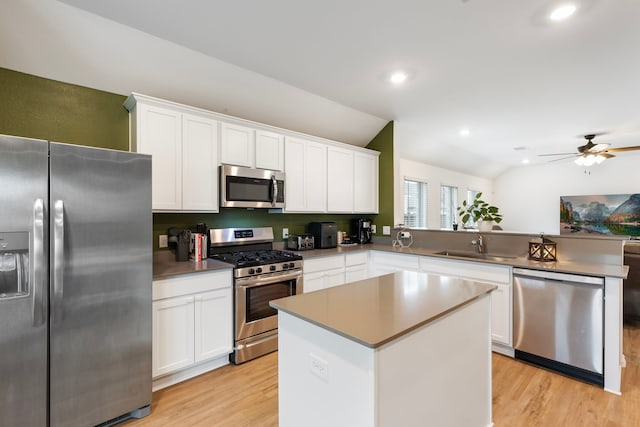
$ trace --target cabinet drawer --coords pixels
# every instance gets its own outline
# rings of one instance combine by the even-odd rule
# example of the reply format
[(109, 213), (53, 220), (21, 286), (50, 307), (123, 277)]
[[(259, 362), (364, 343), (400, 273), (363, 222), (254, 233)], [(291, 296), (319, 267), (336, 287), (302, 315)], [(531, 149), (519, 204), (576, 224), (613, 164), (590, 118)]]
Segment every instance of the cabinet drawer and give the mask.
[(327, 270), (335, 269), (344, 268), (344, 255), (337, 255), (331, 256), (317, 258), (313, 258), (303, 261), (303, 270), (305, 274), (310, 273)]
[(232, 275), (231, 270), (225, 270), (208, 273), (200, 273), (181, 275), (165, 279), (153, 280), (152, 300), (157, 300), (196, 293), (219, 289), (232, 286)]
[(345, 264), (347, 267), (356, 265), (365, 264), (368, 262), (368, 252), (366, 251), (361, 251), (363, 252), (351, 253), (345, 254)]

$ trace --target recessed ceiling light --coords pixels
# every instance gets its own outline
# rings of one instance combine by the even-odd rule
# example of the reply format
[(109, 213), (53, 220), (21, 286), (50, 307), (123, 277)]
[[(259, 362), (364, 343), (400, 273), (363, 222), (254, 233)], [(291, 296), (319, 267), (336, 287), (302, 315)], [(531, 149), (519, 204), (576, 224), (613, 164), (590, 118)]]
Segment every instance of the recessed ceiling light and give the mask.
[(520, 162), (523, 164), (527, 164), (529, 163), (529, 159), (525, 159), (527, 158), (524, 159)]
[(407, 77), (408, 77), (406, 73), (401, 71), (397, 71), (397, 72), (392, 73), (390, 77), (390, 81), (395, 84), (400, 84), (406, 81)]
[(553, 10), (549, 17), (553, 21), (560, 21), (564, 20), (568, 18), (575, 13), (577, 7), (573, 4), (565, 4), (560, 6)]
[(468, 136), (470, 134), (470, 130), (465, 128), (461, 130), (459, 131), (461, 132), (459, 132), (461, 136)]

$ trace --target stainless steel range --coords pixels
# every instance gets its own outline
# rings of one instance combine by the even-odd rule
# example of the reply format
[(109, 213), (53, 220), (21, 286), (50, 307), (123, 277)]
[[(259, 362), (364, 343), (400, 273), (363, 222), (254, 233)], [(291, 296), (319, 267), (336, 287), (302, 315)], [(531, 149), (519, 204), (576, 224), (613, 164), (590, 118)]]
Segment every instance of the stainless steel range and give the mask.
[(210, 230), (211, 257), (234, 265), (234, 303), (235, 307), (234, 338), (234, 352), (229, 356), (232, 363), (239, 364), (277, 350), (277, 311), (269, 306), (269, 301), (302, 292), (302, 257), (291, 252), (273, 250), (273, 230), (270, 226), (260, 228), (231, 228)]

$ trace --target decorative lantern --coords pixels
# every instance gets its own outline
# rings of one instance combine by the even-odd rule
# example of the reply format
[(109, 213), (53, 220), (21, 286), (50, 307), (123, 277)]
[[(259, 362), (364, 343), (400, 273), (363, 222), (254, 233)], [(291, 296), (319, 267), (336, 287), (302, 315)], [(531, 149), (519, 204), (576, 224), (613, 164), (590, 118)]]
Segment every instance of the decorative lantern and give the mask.
[(541, 233), (540, 238), (529, 242), (529, 259), (537, 261), (557, 261), (556, 243), (549, 239), (545, 238)]

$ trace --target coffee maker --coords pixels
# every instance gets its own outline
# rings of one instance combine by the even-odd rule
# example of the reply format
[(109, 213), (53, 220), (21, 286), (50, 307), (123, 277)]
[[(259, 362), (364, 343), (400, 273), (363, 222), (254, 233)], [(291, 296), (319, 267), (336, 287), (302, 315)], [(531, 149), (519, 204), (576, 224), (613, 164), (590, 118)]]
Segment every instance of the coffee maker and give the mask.
[(372, 238), (372, 220), (368, 218), (359, 218), (357, 219), (353, 219), (351, 225), (351, 234), (354, 238), (357, 243), (363, 244), (370, 243)]

